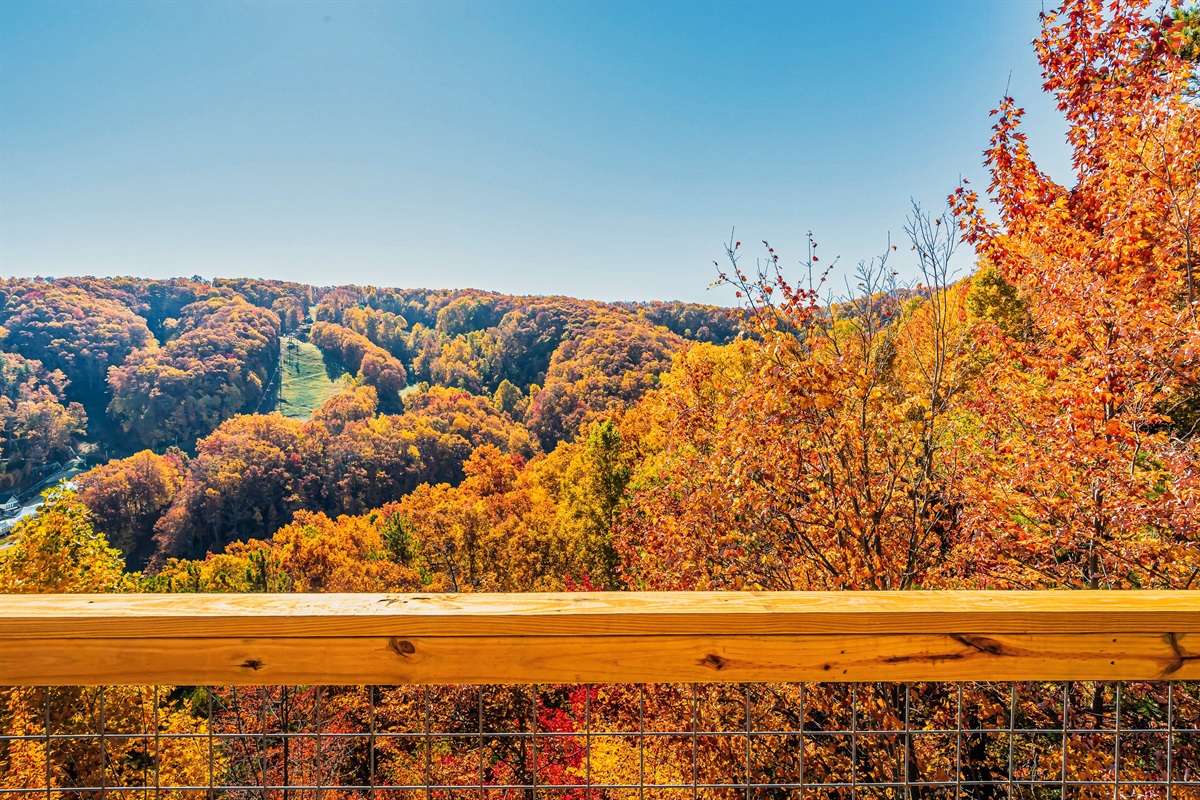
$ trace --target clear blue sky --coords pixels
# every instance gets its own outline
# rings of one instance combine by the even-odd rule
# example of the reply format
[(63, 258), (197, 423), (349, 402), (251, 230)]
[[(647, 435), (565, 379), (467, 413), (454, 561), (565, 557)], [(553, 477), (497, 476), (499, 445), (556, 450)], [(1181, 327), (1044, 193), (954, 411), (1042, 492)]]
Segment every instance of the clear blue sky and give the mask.
[(551, 3), (249, 2), (38, 2), (0, 1), (0, 275), (262, 276), (314, 283), (483, 288), (513, 293), (564, 294), (600, 299), (681, 299), (729, 303), (729, 293), (706, 290), (731, 228), (744, 243), (769, 238), (789, 263), (799, 260), (805, 231), (814, 230), (824, 252), (850, 265), (883, 249), (889, 232), (898, 240), (911, 197), (936, 208), (962, 175), (983, 183), (981, 160), (996, 104), (1011, 76), (1011, 92), (1029, 108), (1033, 151), (1060, 177), (1067, 163), (1061, 123), (1045, 96), (1029, 42), (1037, 33), (1038, 2)]

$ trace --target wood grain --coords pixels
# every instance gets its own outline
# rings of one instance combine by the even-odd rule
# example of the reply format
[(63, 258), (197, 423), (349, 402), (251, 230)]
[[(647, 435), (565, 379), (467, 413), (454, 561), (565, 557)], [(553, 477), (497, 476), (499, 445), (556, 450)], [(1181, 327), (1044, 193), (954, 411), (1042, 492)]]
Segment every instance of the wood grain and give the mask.
[(0, 640), (0, 685), (148, 684), (207, 685), (314, 684), (407, 684), (641, 682), (937, 681), (984, 680), (1109, 680), (1200, 679), (1200, 636), (1141, 634), (846, 635), (577, 637), (340, 637), (217, 639), (182, 638), (51, 640), (34, 645), (28, 640)]
[(0, 685), (484, 683), (1021, 680), (1107, 679), (1112, 680), (1200, 679), (1200, 592), (1029, 592), (759, 593), (598, 593), (494, 595), (0, 595)]
[(1073, 633), (1200, 632), (1200, 591), (1159, 592), (1071, 591), (1047, 592), (776, 592), (481, 594), (92, 595), (0, 595), (0, 638), (230, 637), (632, 635), (934, 633)]

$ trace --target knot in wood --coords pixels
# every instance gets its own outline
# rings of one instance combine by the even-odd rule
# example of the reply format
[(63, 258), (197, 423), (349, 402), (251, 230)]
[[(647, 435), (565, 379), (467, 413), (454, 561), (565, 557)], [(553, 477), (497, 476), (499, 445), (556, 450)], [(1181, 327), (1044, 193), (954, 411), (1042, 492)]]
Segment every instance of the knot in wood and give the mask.
[(415, 653), (415, 647), (410, 641), (394, 638), (389, 641), (390, 648), (399, 655), (406, 656)]

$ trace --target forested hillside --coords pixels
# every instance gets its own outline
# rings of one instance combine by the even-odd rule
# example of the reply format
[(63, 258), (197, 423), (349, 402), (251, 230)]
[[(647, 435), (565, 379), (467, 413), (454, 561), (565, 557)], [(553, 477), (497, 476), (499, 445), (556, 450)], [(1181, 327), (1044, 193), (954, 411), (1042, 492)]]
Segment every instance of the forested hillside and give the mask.
[[(307, 286), (264, 281), (100, 279), (0, 281), (5, 416), (0, 488), (24, 489), (40, 474), (36, 467), (80, 452), (100, 465), (78, 479), (79, 498), (90, 508), (98, 528), (135, 565), (220, 552), (233, 542), (269, 537), (303, 511), (333, 515), (363, 513), (399, 501), (422, 485), (461, 484), (467, 461), (488, 446), (525, 462), (622, 414), (653, 388), (688, 341), (731, 342), (742, 330), (730, 309), (679, 303), (607, 304), (564, 298), (521, 298), (481, 292)], [(330, 380), (349, 375), (350, 382), (302, 420), (276, 413), (290, 365), (280, 337), (317, 350)]]

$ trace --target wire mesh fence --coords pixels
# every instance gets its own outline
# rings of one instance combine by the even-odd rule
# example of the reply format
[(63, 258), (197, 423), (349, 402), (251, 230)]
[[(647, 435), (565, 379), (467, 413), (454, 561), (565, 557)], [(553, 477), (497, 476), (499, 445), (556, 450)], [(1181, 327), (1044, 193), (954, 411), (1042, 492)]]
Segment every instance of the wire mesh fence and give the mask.
[(488, 686), (53, 687), (0, 689), (0, 792), (17, 798), (154, 797), (307, 800), (318, 798), (822, 798), (1200, 798), (1200, 682), (1075, 683), (739, 684)]

